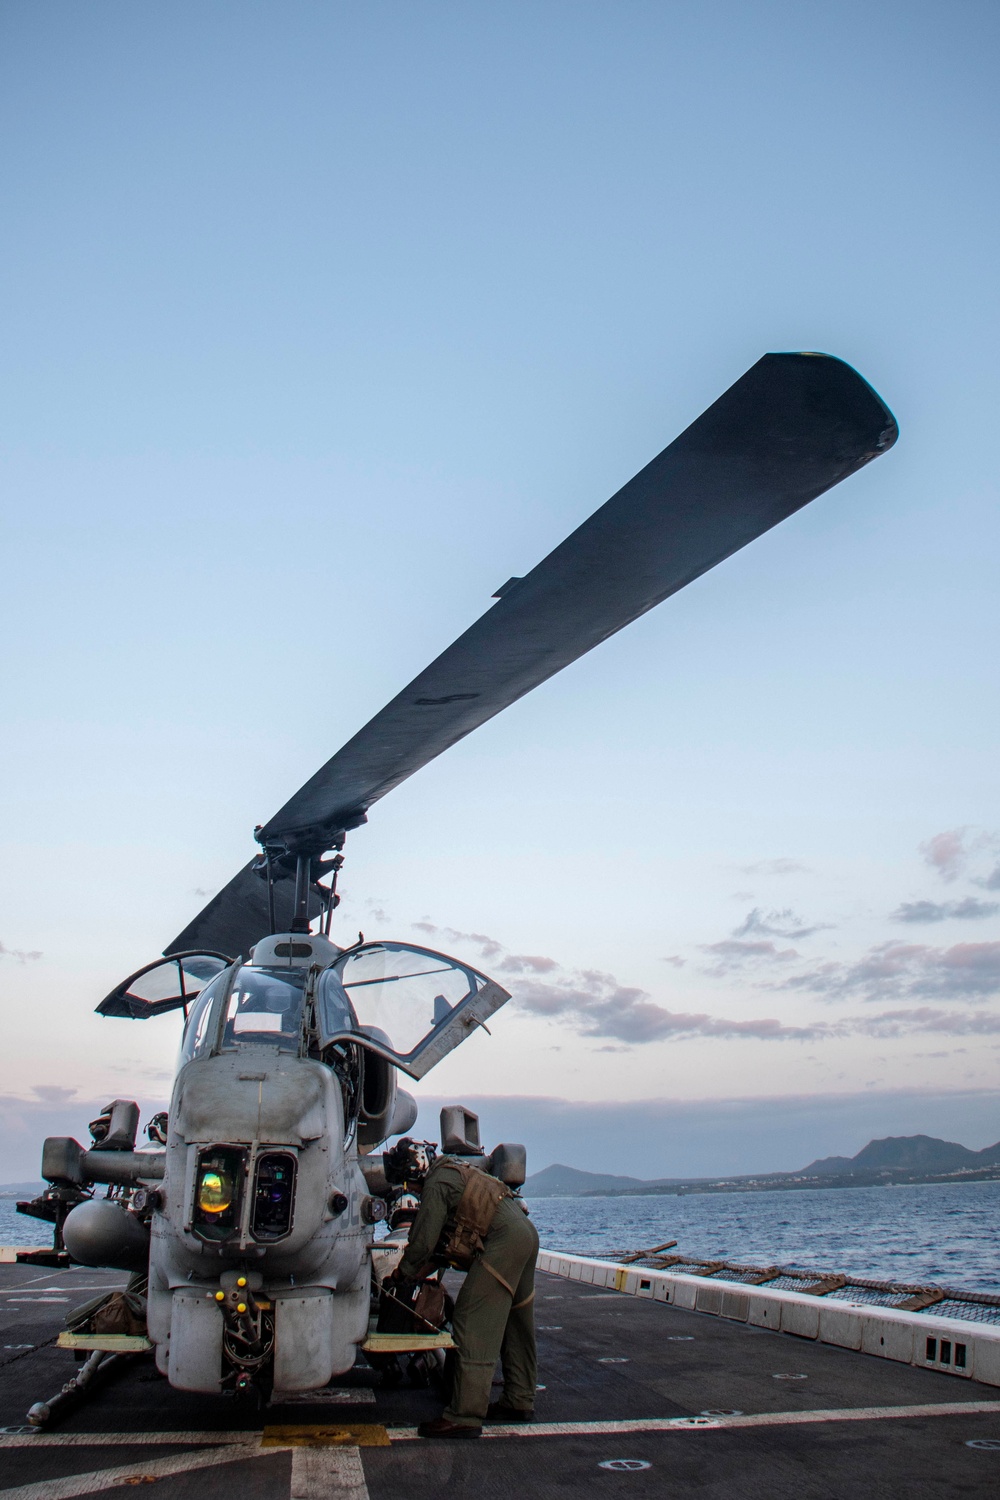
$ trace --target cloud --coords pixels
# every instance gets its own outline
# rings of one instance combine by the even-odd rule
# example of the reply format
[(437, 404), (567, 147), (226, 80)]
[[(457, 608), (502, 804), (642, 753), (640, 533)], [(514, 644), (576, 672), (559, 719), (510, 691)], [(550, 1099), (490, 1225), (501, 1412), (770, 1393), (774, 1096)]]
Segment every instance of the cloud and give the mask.
[(979, 919), (995, 915), (1000, 909), (1000, 902), (983, 902), (973, 897), (967, 897), (960, 901), (937, 903), (927, 900), (902, 903), (891, 915), (891, 920), (912, 924), (928, 924), (950, 919)]
[(674, 955), (664, 956), (661, 961), (669, 964), (678, 969), (684, 967), (686, 960), (676, 954)]
[(989, 830), (971, 828), (967, 825), (937, 834), (918, 847), (924, 862), (947, 882), (955, 880), (960, 874), (967, 873), (973, 884), (987, 890), (1000, 890), (1000, 865), (995, 864), (993, 869), (985, 875), (974, 873), (976, 865), (984, 853), (994, 859), (1000, 847), (1000, 835)]
[(744, 873), (750, 875), (775, 875), (780, 876), (798, 873), (809, 873), (808, 867), (798, 862), (788, 858), (775, 858), (737, 867)]
[(758, 906), (750, 911), (742, 924), (732, 932), (733, 938), (739, 939), (751, 936), (776, 937), (793, 940), (808, 937), (820, 931), (829, 929), (830, 924), (817, 924), (809, 926), (789, 908), (765, 912)]
[(542, 956), (508, 954), (498, 966), (499, 970), (507, 974), (520, 974), (531, 973), (536, 974), (549, 973), (559, 967), (555, 959)]
[(31, 1086), (33, 1093), (44, 1102), (55, 1106), (68, 1103), (77, 1093), (77, 1089), (55, 1085), (37, 1084)]
[(486, 960), (496, 957), (505, 952), (504, 945), (484, 934), (468, 933), (448, 927), (441, 928), (426, 920), (411, 924), (413, 928), (429, 936), (443, 938), (446, 942), (472, 943), (479, 949), (480, 957)]
[(716, 1037), (786, 1040), (814, 1039), (830, 1034), (830, 1026), (788, 1026), (773, 1018), (734, 1020), (696, 1012), (671, 1011), (655, 1003), (647, 992), (635, 987), (622, 986), (612, 975), (591, 971), (585, 971), (553, 981), (530, 981), (516, 986), (515, 999), (520, 1009), (541, 1017), (571, 1020), (585, 1036), (608, 1038), (633, 1045), (659, 1041), (669, 1038)]
[(149, 1081), (153, 1083), (170, 1082), (174, 1076), (173, 1070), (149, 1065), (141, 1065), (131, 1062), (109, 1065), (108, 1072), (127, 1075), (131, 1079)]
[(750, 941), (731, 938), (708, 945), (702, 945), (702, 951), (711, 955), (717, 962), (705, 972), (716, 978), (750, 963), (763, 962), (790, 962), (800, 957), (794, 948), (780, 949), (772, 941), (762, 939)]
[(875, 1016), (850, 1018), (845, 1024), (855, 1033), (881, 1038), (902, 1036), (918, 1032), (941, 1033), (951, 1035), (1000, 1035), (1000, 1014), (984, 1011), (958, 1013), (938, 1010), (928, 1007), (883, 1012)]
[[(118, 1091), (113, 1085), (97, 1094), (78, 1096), (75, 1090), (42, 1083), (26, 1089), (27, 1097), (10, 1093), (0, 1094), (0, 1175), (5, 1183), (36, 1181), (39, 1175), (42, 1142), (46, 1136), (70, 1136), (87, 1143), (87, 1125)], [(141, 1118), (145, 1121), (155, 1112), (166, 1107), (168, 1095), (158, 1089), (141, 1102)], [(130, 1089), (128, 1097), (136, 1097)]]
[(941, 832), (920, 845), (920, 852), (926, 863), (946, 881), (953, 881), (960, 874), (968, 859), (968, 852), (965, 846), (965, 838), (968, 831), (966, 827)]
[[(739, 1019), (665, 1007), (643, 988), (622, 984), (615, 975), (599, 970), (568, 970), (548, 956), (511, 954), (500, 941), (482, 934), (460, 932), (424, 921), (412, 925), (431, 937), (475, 944), (484, 955), (499, 959), (496, 970), (511, 977), (512, 1005), (522, 1013), (570, 1025), (578, 1034), (617, 1047), (634, 1047), (662, 1041), (706, 1038), (772, 1041), (822, 1041), (854, 1035), (893, 1038), (911, 1034), (1000, 1035), (1000, 1016), (986, 1011), (940, 1010), (930, 1005), (905, 1002), (988, 997), (1000, 991), (1000, 943), (958, 944), (946, 949), (917, 944), (888, 943), (874, 947), (856, 963), (822, 962), (782, 980), (756, 980), (756, 989), (812, 993), (825, 1000), (853, 999), (868, 1002), (904, 1002), (904, 1007), (795, 1026), (769, 1016)], [(716, 963), (707, 973), (720, 976), (753, 965), (792, 964), (801, 957), (794, 948), (783, 948), (766, 938), (729, 938), (702, 948)], [(768, 914), (786, 922), (798, 920), (789, 912)]]
[(855, 963), (824, 962), (808, 971), (763, 986), (777, 990), (794, 990), (815, 994), (829, 1000), (852, 998), (872, 1002), (899, 999), (931, 999), (946, 1000), (1000, 995), (1000, 942), (960, 943), (947, 948), (890, 942), (873, 947)]
[(0, 957), (6, 957), (14, 959), (17, 962), (23, 964), (29, 961), (35, 961), (40, 960), (43, 956), (42, 951), (28, 951), (8, 948), (2, 943), (0, 943)]
[[(580, 1035), (632, 1046), (673, 1038), (716, 1037), (786, 1040), (818, 1039), (831, 1034), (830, 1025), (789, 1026), (772, 1017), (733, 1020), (700, 1012), (674, 1011), (660, 1005), (644, 989), (623, 985), (614, 975), (596, 970), (567, 970), (552, 957), (512, 954), (495, 938), (438, 927), (426, 919), (411, 925), (431, 937), (476, 944), (484, 957), (501, 957), (496, 970), (512, 977), (511, 987), (514, 1006), (528, 1014), (572, 1024)], [(708, 948), (722, 965), (733, 965), (755, 958), (798, 958), (793, 949), (782, 954), (773, 943), (726, 941)], [(675, 956), (666, 960), (678, 966), (685, 961)]]

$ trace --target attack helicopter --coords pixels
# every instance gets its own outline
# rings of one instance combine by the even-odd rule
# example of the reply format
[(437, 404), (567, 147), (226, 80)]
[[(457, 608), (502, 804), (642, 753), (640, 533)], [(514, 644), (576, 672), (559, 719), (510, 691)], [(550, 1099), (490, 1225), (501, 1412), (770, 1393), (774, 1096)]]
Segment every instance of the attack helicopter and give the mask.
[[(148, 1274), (147, 1326), (159, 1369), (177, 1389), (208, 1393), (248, 1389), (314, 1391), (353, 1365), (368, 1327), (376, 1223), (385, 1217), (388, 1188), (378, 1147), (412, 1127), (418, 1110), (398, 1078), (420, 1079), (509, 1000), (508, 991), (467, 963), (424, 947), (389, 941), (336, 945), (330, 933), (346, 836), (363, 825), (373, 805), (433, 758), (589, 650), (889, 449), (899, 435), (893, 416), (872, 388), (845, 362), (819, 353), (766, 354), (674, 441), (531, 571), (501, 585), (489, 610), (395, 697), (254, 833), (259, 851), (152, 962), (119, 984), (96, 1008), (101, 1016), (145, 1020), (181, 1009), (185, 1022), (169, 1111), (150, 1122), (150, 1143), (137, 1149), (138, 1107), (116, 1100), (93, 1125), (90, 1149), (67, 1137), (45, 1141), (42, 1167), (47, 1193), (25, 1210), (54, 1221), (56, 1242), (75, 1262)], [(510, 1144), (482, 1153), (474, 1118), (457, 1106), (444, 1117), (442, 1147), (480, 1162), (515, 1187), (524, 1182), (524, 1149)]]

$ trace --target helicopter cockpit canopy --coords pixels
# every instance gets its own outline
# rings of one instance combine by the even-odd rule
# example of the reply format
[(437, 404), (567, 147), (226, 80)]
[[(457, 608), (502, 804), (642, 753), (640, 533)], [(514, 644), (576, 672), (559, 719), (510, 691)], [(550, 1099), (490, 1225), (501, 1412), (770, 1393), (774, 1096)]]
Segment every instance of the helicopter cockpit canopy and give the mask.
[(306, 974), (303, 970), (273, 969), (242, 965), (229, 992), (224, 1014), (220, 1050), (228, 1050), (247, 1045), (275, 1047), (280, 1050), (295, 1052), (299, 1050), (302, 1029)]
[(310, 974), (306, 969), (273, 968), (238, 964), (231, 966), (204, 989), (190, 1013), (182, 1039), (179, 1064), (213, 1053), (263, 1047), (298, 1055), (303, 1049), (306, 989)]
[(158, 959), (138, 970), (117, 986), (96, 1008), (98, 1014), (135, 1019), (145, 1019), (176, 1009), (187, 1010), (203, 991), (208, 983), (231, 965), (233, 958), (217, 952), (197, 951), (177, 953), (165, 959)]
[(392, 941), (366, 943), (345, 952), (321, 974), (317, 988), (317, 1006), (321, 1045), (346, 1039), (351, 1032), (367, 1035), (366, 1045), (415, 1078), (421, 1077), (505, 1002), (509, 994), (485, 975), (458, 960), (429, 949)]
[(509, 999), (508, 992), (471, 966), (433, 950), (393, 941), (364, 943), (342, 952), (324, 968), (279, 962), (246, 964), (206, 953), (163, 958), (122, 982), (98, 1008), (102, 1014), (144, 1019), (182, 1005), (187, 1013), (179, 1063), (213, 1053), (249, 1048), (267, 1048), (304, 1056), (313, 1044), (320, 1053), (335, 1043), (353, 1041), (385, 1058), (389, 1063), (419, 1079)]

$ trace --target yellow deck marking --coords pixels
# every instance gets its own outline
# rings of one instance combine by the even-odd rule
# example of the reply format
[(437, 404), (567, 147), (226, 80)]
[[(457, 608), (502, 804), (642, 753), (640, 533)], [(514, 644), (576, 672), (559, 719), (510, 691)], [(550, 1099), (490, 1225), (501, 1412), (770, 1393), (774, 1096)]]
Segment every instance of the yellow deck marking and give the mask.
[(261, 1447), (328, 1447), (345, 1446), (368, 1447), (385, 1447), (390, 1445), (390, 1436), (385, 1426), (376, 1424), (300, 1424), (292, 1425), (276, 1424), (265, 1426), (261, 1439)]

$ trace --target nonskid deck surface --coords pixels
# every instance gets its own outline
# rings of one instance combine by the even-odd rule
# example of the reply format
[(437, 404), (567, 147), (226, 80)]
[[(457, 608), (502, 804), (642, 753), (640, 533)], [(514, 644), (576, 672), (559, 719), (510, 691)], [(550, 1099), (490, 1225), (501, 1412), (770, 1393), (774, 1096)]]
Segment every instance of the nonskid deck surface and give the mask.
[(297, 1400), (260, 1413), (229, 1400), (173, 1392), (143, 1355), (53, 1430), (36, 1436), (24, 1427), (28, 1405), (53, 1395), (76, 1369), (71, 1355), (53, 1346), (68, 1309), (124, 1279), (117, 1273), (0, 1266), (0, 1500), (67, 1500), (82, 1494), (134, 1494), (136, 1485), (159, 1486), (173, 1500), (326, 1500), (436, 1500), (445, 1490), (458, 1497), (658, 1496), (758, 1497), (762, 1500), (843, 1500), (863, 1491), (881, 1497), (978, 1496), (1000, 1485), (1000, 1397), (993, 1387), (542, 1275), (538, 1285), (539, 1370), (538, 1427), (492, 1430), (489, 1439), (470, 1443), (425, 1442), (414, 1437), (415, 1424), (439, 1410), (440, 1400), (428, 1390), (373, 1390), (369, 1371), (342, 1376), (320, 1402)]

